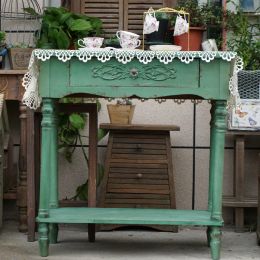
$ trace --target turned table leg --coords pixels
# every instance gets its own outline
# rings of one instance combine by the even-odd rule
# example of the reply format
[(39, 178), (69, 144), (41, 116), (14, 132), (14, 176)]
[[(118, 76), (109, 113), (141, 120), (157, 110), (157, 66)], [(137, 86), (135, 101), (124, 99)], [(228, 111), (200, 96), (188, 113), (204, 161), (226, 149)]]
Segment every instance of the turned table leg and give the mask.
[(39, 223), (38, 231), (39, 235), (38, 239), (39, 243), (39, 246), (40, 256), (44, 257), (48, 256), (49, 252), (49, 246), (48, 229), (48, 224), (44, 223)]
[[(47, 98), (44, 98), (43, 101), (42, 113), (43, 117), (41, 127), (42, 125), (42, 134), (41, 157), (41, 167), (40, 186), (39, 217), (41, 219), (47, 218), (49, 215), (49, 208), (58, 206), (57, 197), (57, 169), (57, 142), (55, 141), (57, 136), (57, 125), (55, 113), (55, 100)], [(41, 256), (47, 256), (48, 254), (49, 239), (51, 238), (54, 243), (57, 239), (57, 230), (55, 224), (51, 225), (50, 235), (48, 231), (49, 227), (50, 226), (42, 221), (39, 225), (39, 242), (40, 252)]]
[[(58, 158), (57, 129), (57, 113), (54, 108), (54, 112), (52, 116), (52, 128), (50, 132), (51, 137), (50, 135), (51, 140), (50, 145), (50, 153), (49, 155), (51, 159), (50, 164), (50, 177), (51, 175), (50, 181), (49, 208), (58, 208)], [(58, 231), (58, 224), (54, 223), (50, 223), (49, 226), (49, 240), (51, 244), (57, 243)]]
[[(210, 199), (211, 215), (213, 219), (217, 220), (222, 221), (222, 188), (223, 176), (224, 154), (225, 141), (226, 123), (226, 101), (216, 101), (212, 104), (211, 117), (212, 118), (211, 125), (211, 140), (210, 163), (210, 190), (209, 188), (210, 195)], [(208, 241), (211, 247), (211, 251), (212, 259), (216, 260), (220, 259), (221, 232), (220, 227), (215, 226), (208, 228)]]

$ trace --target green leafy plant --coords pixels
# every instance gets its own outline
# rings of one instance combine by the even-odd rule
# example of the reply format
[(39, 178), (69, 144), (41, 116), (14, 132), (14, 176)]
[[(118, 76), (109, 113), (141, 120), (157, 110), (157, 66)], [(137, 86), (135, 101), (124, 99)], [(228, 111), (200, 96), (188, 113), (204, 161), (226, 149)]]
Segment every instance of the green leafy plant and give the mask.
[[(93, 36), (100, 35), (102, 31), (102, 23), (100, 19), (95, 17), (89, 17), (85, 15), (73, 13), (62, 7), (57, 8), (53, 7), (47, 7), (42, 16), (36, 13), (34, 9), (28, 8), (25, 10), (29, 13), (36, 16), (41, 16), (42, 20), (42, 24), (40, 32), (40, 36), (35, 47), (45, 49), (68, 49), (72, 46), (75, 46), (78, 39), (88, 36)], [(89, 164), (88, 157), (84, 148), (82, 138), (86, 137), (81, 134), (87, 122), (87, 115), (83, 113), (77, 113), (67, 114), (61, 113), (59, 116), (58, 130), (59, 148), (63, 149), (66, 159), (70, 162), (72, 162), (72, 157), (78, 144), (81, 148), (87, 165)], [(77, 188), (76, 194), (73, 199), (87, 199), (87, 192), (86, 192), (88, 180)], [(72, 98), (63, 98), (60, 102), (67, 103), (77, 103), (82, 102), (82, 99)], [(103, 166), (98, 165), (97, 185), (103, 177)], [(99, 130), (98, 135), (98, 141), (106, 134), (103, 130)], [(98, 103), (98, 107), (100, 110), (100, 103)]]
[(228, 48), (233, 51), (236, 51), (241, 58), (243, 59), (244, 63), (244, 68), (247, 70), (255, 70), (260, 68), (260, 23), (251, 23), (248, 17), (239, 6), (234, 4), (233, 1), (229, 1), (235, 5), (235, 11), (231, 11), (227, 12), (226, 19), (226, 25), (229, 32), (229, 36), (227, 42)]
[[(63, 151), (68, 162), (72, 163), (72, 158), (73, 154), (78, 146), (80, 146), (85, 160), (88, 168), (89, 164), (89, 160), (83, 144), (83, 138), (88, 137), (81, 134), (81, 132), (84, 129), (87, 122), (87, 115), (84, 113), (74, 113), (70, 114), (60, 113), (58, 123), (58, 129), (59, 149), (63, 149)], [(80, 186), (76, 188), (76, 195), (71, 198), (74, 199), (87, 200), (88, 180)], [(103, 177), (104, 171), (102, 164), (98, 164), (97, 177), (97, 185), (99, 185)], [(60, 102), (65, 103), (81, 103), (84, 101), (80, 98), (62, 98)], [(102, 138), (108, 133), (102, 129), (98, 129), (98, 141), (102, 139)], [(98, 102), (97, 102), (98, 112), (102, 105)]]
[[(191, 0), (180, 0), (179, 2), (178, 0), (178, 5), (175, 9), (181, 9), (190, 14), (190, 26), (193, 27), (206, 27), (209, 25), (215, 25), (222, 26), (223, 16), (223, 12), (222, 7), (210, 2), (203, 4), (199, 5), (197, 1)], [(176, 17), (176, 16), (172, 17), (175, 21)]]
[(6, 44), (5, 43), (6, 33), (4, 31), (0, 31), (0, 45)]
[(193, 27), (206, 27), (207, 23), (209, 19), (209, 16), (211, 16), (211, 13), (208, 13), (208, 10), (204, 8), (203, 7), (202, 5), (198, 5), (197, 1), (191, 0), (180, 0), (179, 2), (178, 0), (178, 5), (176, 9), (182, 9), (190, 14), (190, 26)]
[[(73, 13), (62, 7), (47, 7), (42, 16), (42, 24), (40, 33), (40, 37), (37, 42), (37, 47), (47, 49), (51, 48), (58, 49), (67, 49), (76, 43), (78, 39), (88, 36), (100, 35), (102, 32), (102, 23), (100, 19), (95, 17), (91, 17), (81, 14), (77, 14)], [(31, 10), (27, 10), (27, 12), (34, 12)], [(34, 13), (34, 15), (40, 15), (38, 14)]]

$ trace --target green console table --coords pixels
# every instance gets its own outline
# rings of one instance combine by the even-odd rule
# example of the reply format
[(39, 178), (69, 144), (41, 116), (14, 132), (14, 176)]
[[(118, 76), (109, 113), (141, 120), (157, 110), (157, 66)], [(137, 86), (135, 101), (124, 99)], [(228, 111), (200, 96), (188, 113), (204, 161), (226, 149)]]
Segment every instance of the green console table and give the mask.
[[(81, 50), (73, 51), (35, 50), (33, 54), (29, 72), (24, 79), (24, 84), (27, 89), (24, 98), (24, 102), (31, 107), (37, 108), (41, 100), (36, 96), (37, 90), (42, 100), (42, 140), (39, 214), (37, 220), (39, 224), (39, 244), (41, 256), (47, 256), (49, 243), (56, 243), (58, 234), (57, 223), (88, 223), (92, 227), (89, 240), (94, 242), (93, 224), (137, 224), (160, 225), (183, 225), (206, 226), (208, 242), (211, 249), (212, 259), (220, 259), (220, 246), (222, 219), (222, 185), (224, 150), (226, 126), (226, 102), (229, 98), (229, 80), (232, 75), (236, 57), (235, 53), (221, 52), (212, 53), (194, 52), (163, 52), (141, 51)], [(57, 143), (56, 104), (58, 99), (65, 95), (80, 94), (90, 97), (129, 97), (150, 98), (154, 99), (161, 98), (204, 99), (211, 100), (211, 129), (208, 204), (208, 210), (143, 209), (137, 208), (96, 208), (96, 164), (94, 160), (89, 173), (89, 207), (73, 208), (58, 208)], [(96, 151), (90, 151), (94, 154), (92, 159), (96, 159)], [(96, 137), (92, 141), (96, 142)]]

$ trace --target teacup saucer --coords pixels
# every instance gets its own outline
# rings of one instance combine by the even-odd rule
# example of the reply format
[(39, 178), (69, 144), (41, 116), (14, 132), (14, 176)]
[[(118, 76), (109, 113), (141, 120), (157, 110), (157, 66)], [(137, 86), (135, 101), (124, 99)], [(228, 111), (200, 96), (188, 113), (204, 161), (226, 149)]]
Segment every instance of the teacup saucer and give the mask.
[(143, 51), (141, 49), (137, 49), (127, 48), (117, 48), (116, 51)]
[(101, 50), (105, 48), (93, 48), (85, 47), (81, 47), (77, 49), (80, 50)]
[(150, 45), (150, 50), (155, 51), (179, 51), (183, 48), (181, 46), (173, 45)]

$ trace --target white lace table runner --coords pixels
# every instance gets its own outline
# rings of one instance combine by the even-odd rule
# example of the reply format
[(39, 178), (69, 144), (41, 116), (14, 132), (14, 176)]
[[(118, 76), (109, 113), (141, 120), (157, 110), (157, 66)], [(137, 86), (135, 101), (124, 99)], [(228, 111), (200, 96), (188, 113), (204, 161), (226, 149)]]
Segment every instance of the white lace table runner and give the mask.
[(48, 60), (52, 57), (57, 57), (57, 59), (63, 62), (69, 61), (72, 57), (76, 57), (83, 62), (87, 62), (94, 58), (104, 63), (108, 61), (113, 57), (115, 57), (117, 61), (123, 64), (127, 64), (135, 58), (141, 63), (146, 64), (150, 63), (154, 58), (165, 64), (171, 63), (174, 59), (178, 59), (182, 62), (188, 64), (194, 61), (195, 58), (199, 58), (206, 62), (210, 62), (217, 57), (227, 61), (235, 60), (235, 63), (233, 75), (230, 80), (229, 87), (232, 99), (229, 103), (233, 103), (239, 99), (237, 84), (237, 72), (244, 68), (242, 59), (237, 56), (235, 52), (212, 52), (190, 51), (185, 52), (163, 51), (130, 50), (114, 49), (94, 49), (72, 50), (51, 50), (37, 49), (33, 51), (30, 61), (29, 70), (25, 75), (22, 83), (26, 90), (23, 99), (23, 103), (34, 110), (41, 106), (41, 98), (39, 94), (38, 80), (39, 76), (39, 61), (44, 61)]

